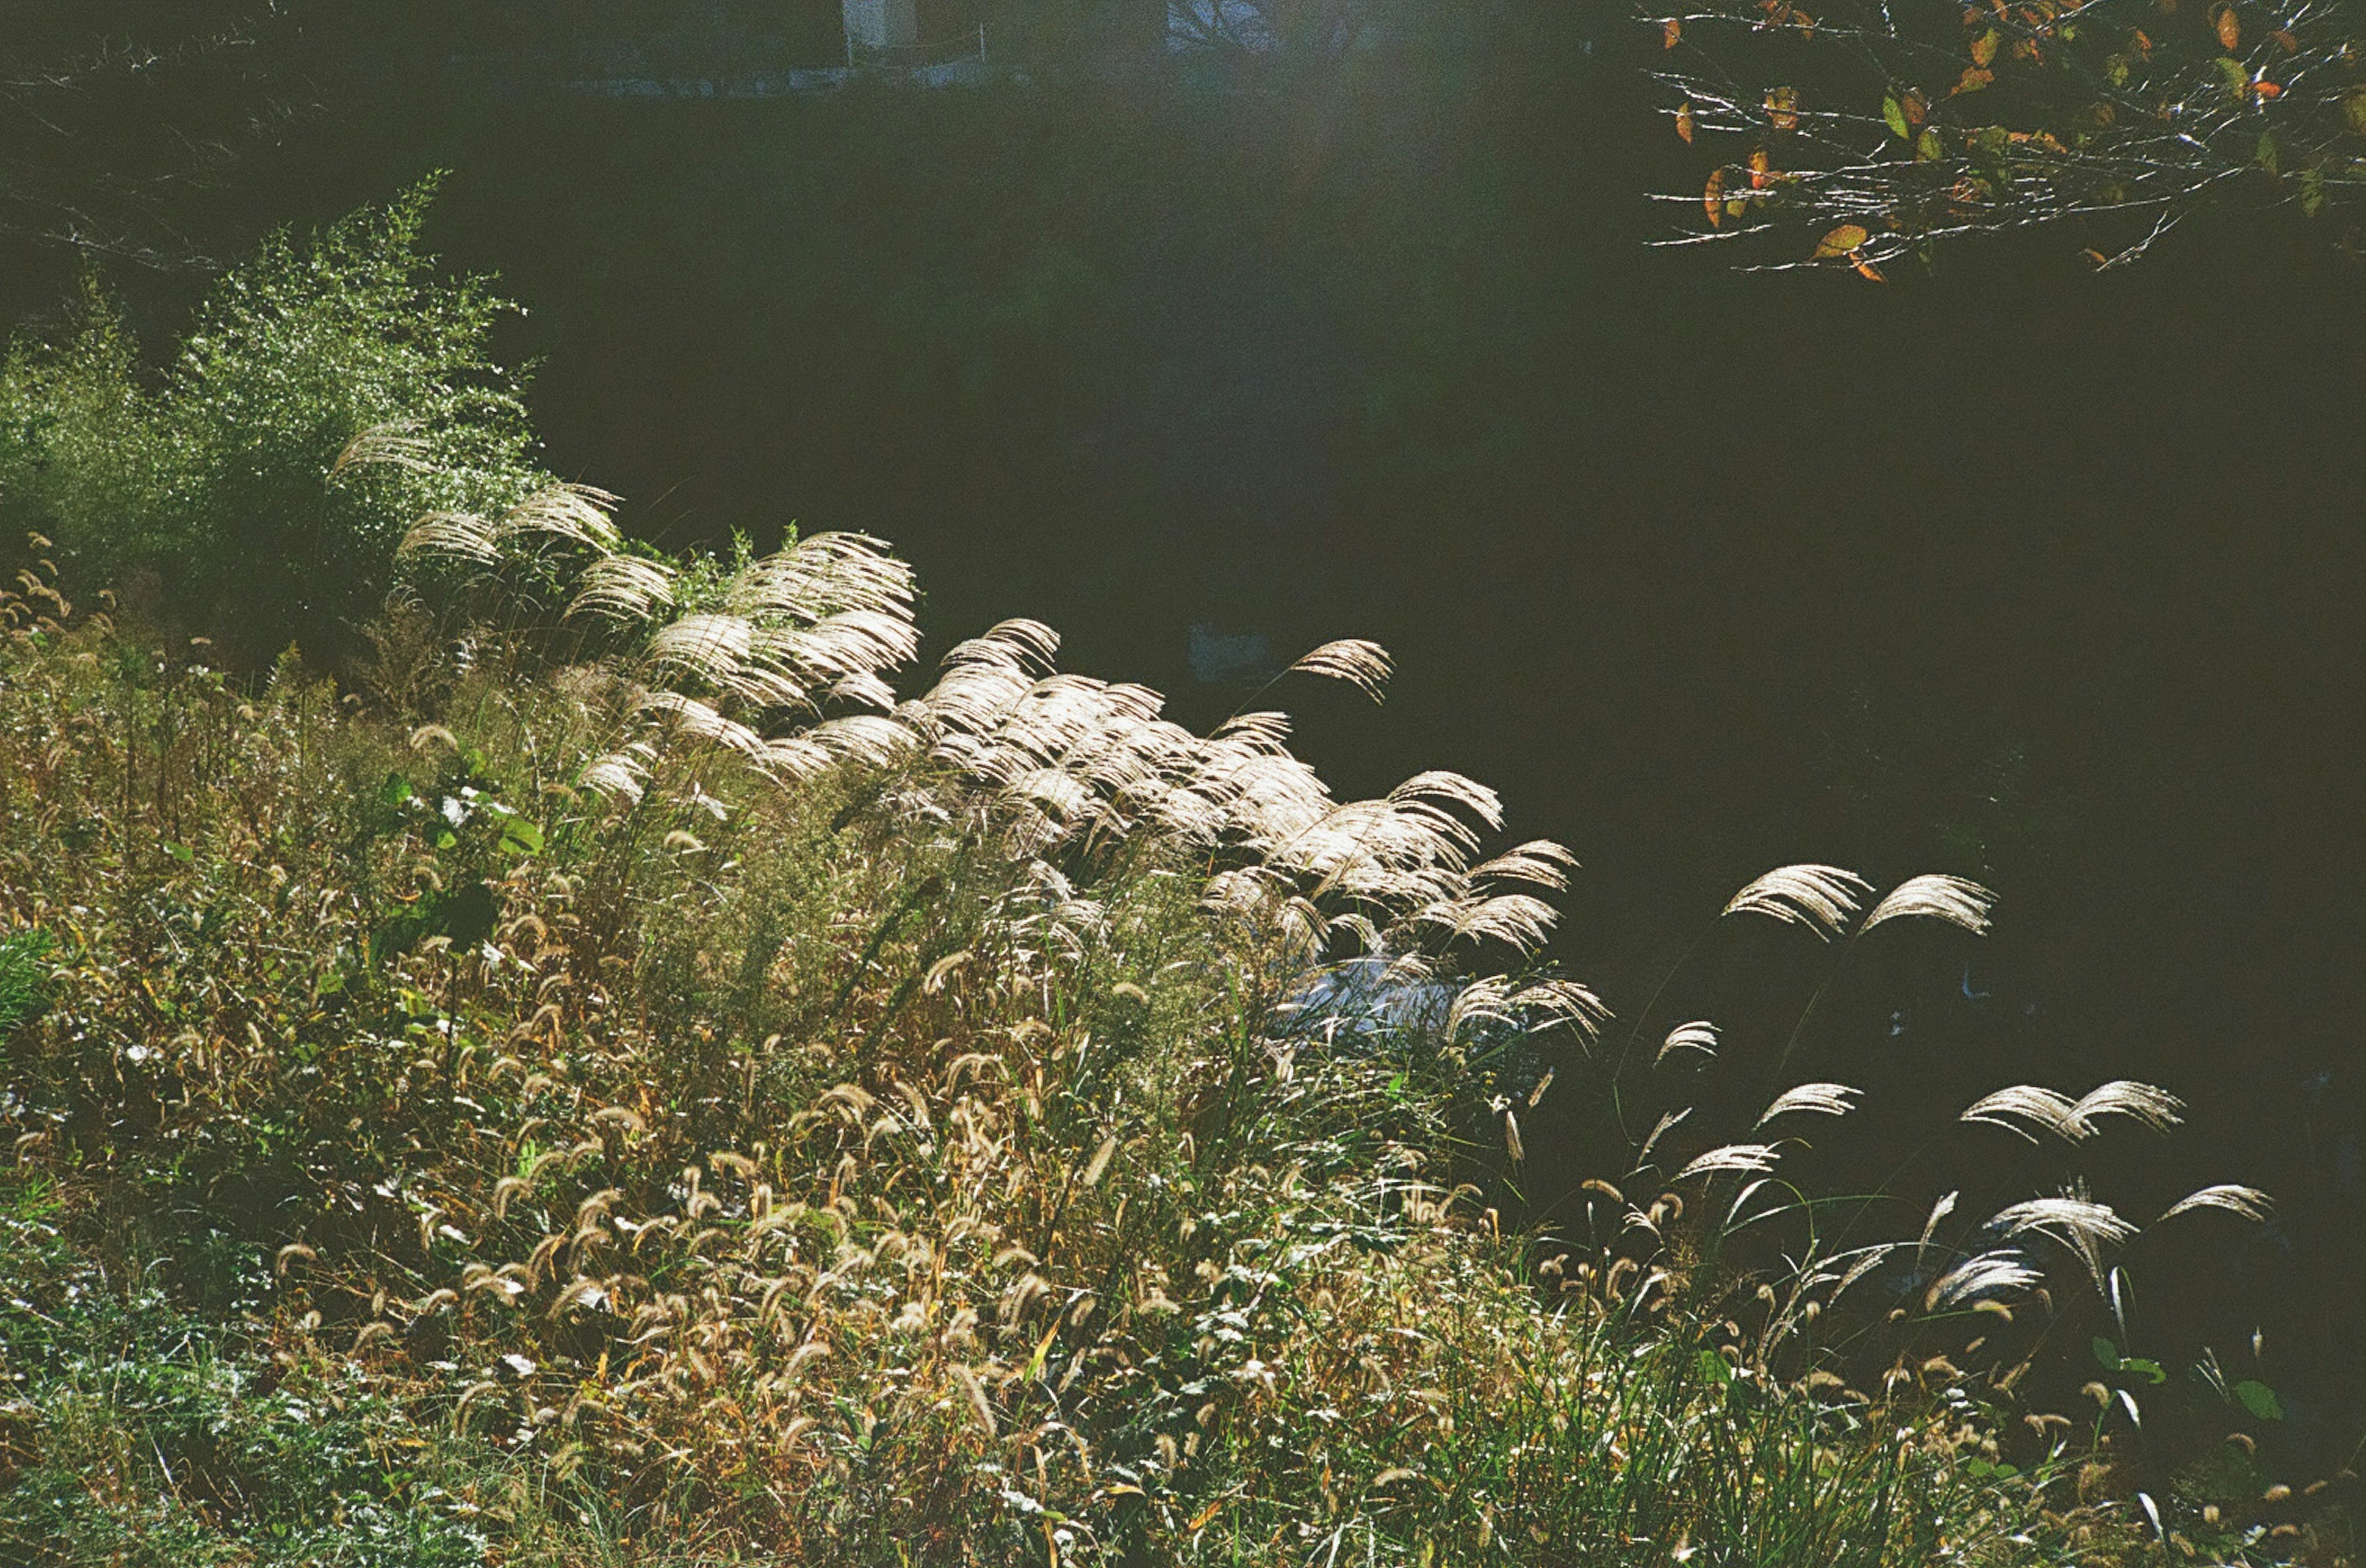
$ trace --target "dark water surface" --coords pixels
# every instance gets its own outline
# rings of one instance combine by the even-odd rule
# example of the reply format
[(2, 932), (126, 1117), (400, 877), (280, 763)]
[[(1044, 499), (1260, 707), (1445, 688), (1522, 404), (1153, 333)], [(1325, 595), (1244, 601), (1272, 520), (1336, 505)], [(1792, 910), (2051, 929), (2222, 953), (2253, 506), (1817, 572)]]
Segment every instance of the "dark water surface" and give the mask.
[[(1560, 838), (1584, 861), (1558, 953), (1632, 1015), (1738, 885), (1786, 860), (1835, 861), (1886, 883), (1927, 869), (1978, 875), (2000, 893), (1998, 932), (1982, 945), (1917, 936), (1836, 981), (1797, 1065), (1934, 1116), (2024, 1077), (2079, 1092), (2118, 1075), (2163, 1084), (2192, 1102), (2191, 1126), (2166, 1145), (2115, 1133), (2092, 1158), (2104, 1195), (2143, 1218), (2206, 1179), (2257, 1183), (2282, 1204), (2264, 1233), (2203, 1217), (2141, 1302), (2161, 1340), (2244, 1341), (2261, 1324), (2283, 1385), (2352, 1399), (2366, 1368), (2366, 1059), (2360, 1053), (2366, 856), (2360, 463), (2366, 458), (2366, 278), (2299, 225), (2250, 218), (2180, 232), (2142, 268), (2091, 277), (2067, 239), (1947, 255), (1931, 277), (1747, 276), (1640, 243), (1662, 221), (1638, 193), (1689, 169), (1621, 76), (1575, 53), (1462, 83), (1328, 84), (1237, 98), (1018, 91), (733, 105), (476, 103), (326, 152), (255, 199), (276, 215), (334, 210), (438, 162), (455, 169), (434, 239), (532, 307), (516, 346), (542, 360), (535, 406), (556, 467), (627, 495), (635, 525), (674, 544), (838, 527), (884, 536), (919, 569), (936, 648), (1019, 614), (1061, 628), (1071, 669), (1159, 685), (1188, 722), (1213, 722), (1249, 698), (1265, 671), (1326, 637), (1377, 637), (1402, 667), (1384, 709), (1286, 684), (1307, 751), (1346, 792), (1448, 765), (1501, 788), (1515, 835)], [(1712, 938), (1645, 1023), (1718, 1015), (1744, 1057), (1796, 1019), (1829, 955), (1748, 935), (1729, 958)]]

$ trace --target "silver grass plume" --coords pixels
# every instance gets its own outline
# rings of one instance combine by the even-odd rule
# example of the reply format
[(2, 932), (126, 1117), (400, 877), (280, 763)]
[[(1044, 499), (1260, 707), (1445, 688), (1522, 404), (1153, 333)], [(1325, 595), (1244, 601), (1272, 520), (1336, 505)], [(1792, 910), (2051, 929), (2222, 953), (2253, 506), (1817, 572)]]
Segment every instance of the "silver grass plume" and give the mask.
[(1925, 1311), (1944, 1311), (2005, 1293), (2025, 1291), (2044, 1282), (2045, 1273), (2032, 1266), (2024, 1254), (2011, 1249), (1984, 1252), (1964, 1260), (1935, 1280), (1925, 1296)]
[(1925, 874), (1898, 885), (1875, 906), (1865, 919), (1863, 929), (1868, 931), (1890, 919), (1908, 918), (1936, 919), (1957, 926), (1977, 935), (1989, 931), (1995, 896), (1980, 885), (1960, 877), (1940, 874)]
[(1696, 1021), (1678, 1025), (1668, 1033), (1654, 1059), (1655, 1066), (1665, 1061), (1671, 1053), (1680, 1050), (1699, 1051), (1705, 1057), (1715, 1058), (1719, 1037), (1717, 1026), (1707, 1021)]
[(396, 468), (413, 472), (435, 472), (431, 455), (431, 443), (419, 434), (422, 427), (418, 421), (400, 419), (369, 426), (357, 433), (332, 461), (329, 472), (332, 479), (353, 468), (377, 466)]
[(1861, 906), (1863, 897), (1872, 889), (1865, 879), (1841, 868), (1813, 863), (1801, 863), (1776, 868), (1745, 886), (1727, 905), (1721, 914), (1752, 913), (1807, 927), (1827, 941), (1838, 936)]
[(2158, 1132), (2168, 1132), (2181, 1123), (2184, 1103), (2177, 1097), (2153, 1086), (2123, 1079), (2105, 1083), (2085, 1096), (2072, 1108), (2074, 1116), (2093, 1132), (2095, 1117), (2106, 1114), (2125, 1115)]
[(1961, 1114), (1960, 1121), (2002, 1126), (2034, 1144), (2042, 1141), (2031, 1127), (2079, 1143), (2098, 1134), (2095, 1118), (2104, 1115), (2125, 1115), (2162, 1133), (2180, 1124), (2183, 1102), (2165, 1090), (2131, 1080), (2113, 1080), (2097, 1088), (2076, 1102), (2052, 1089), (2028, 1085), (2011, 1086), (1983, 1098)]
[(1342, 639), (1329, 642), (1308, 653), (1290, 667), (1290, 672), (1305, 673), (1340, 680), (1353, 685), (1377, 704), (1384, 702), (1387, 683), (1392, 673), (1392, 661), (1385, 649), (1376, 643), (1361, 639)]
[(1785, 1091), (1774, 1100), (1753, 1125), (1753, 1131), (1786, 1113), (1808, 1112), (1835, 1116), (1845, 1116), (1853, 1107), (1851, 1097), (1861, 1095), (1862, 1090), (1834, 1083), (1809, 1083), (1797, 1086)]
[(1690, 1116), (1693, 1108), (1687, 1107), (1680, 1110), (1663, 1113), (1638, 1152), (1635, 1169), (1639, 1170), (1645, 1168), (1652, 1150), (1663, 1135)]
[(1780, 1156), (1774, 1145), (1761, 1143), (1739, 1143), (1712, 1149), (1696, 1157), (1677, 1172), (1674, 1180), (1681, 1181), (1695, 1175), (1730, 1171), (1761, 1174), (1774, 1170)]
[(2196, 1209), (2212, 1208), (2224, 1210), (2251, 1223), (2266, 1223), (2272, 1212), (2272, 1202), (2269, 1195), (2254, 1188), (2234, 1184), (2217, 1184), (2197, 1190), (2171, 1206), (2161, 1216), (2162, 1221)]
[(2096, 1202), (2075, 1189), (2058, 1197), (2031, 1200), (2011, 1206), (1990, 1216), (1985, 1228), (2000, 1232), (2007, 1241), (2033, 1233), (2049, 1235), (2072, 1250), (2086, 1267), (2100, 1294), (2106, 1292), (2101, 1249), (2124, 1243), (2137, 1235), (2137, 1227), (2103, 1203)]
[(2018, 1085), (1989, 1094), (1966, 1110), (1958, 1120), (1969, 1123), (1985, 1123), (2002, 1127), (2035, 1145), (2043, 1140), (2020, 1122), (2026, 1122), (2074, 1142), (2086, 1138), (2092, 1130), (2079, 1117), (2074, 1101), (2056, 1091), (2037, 1086)]

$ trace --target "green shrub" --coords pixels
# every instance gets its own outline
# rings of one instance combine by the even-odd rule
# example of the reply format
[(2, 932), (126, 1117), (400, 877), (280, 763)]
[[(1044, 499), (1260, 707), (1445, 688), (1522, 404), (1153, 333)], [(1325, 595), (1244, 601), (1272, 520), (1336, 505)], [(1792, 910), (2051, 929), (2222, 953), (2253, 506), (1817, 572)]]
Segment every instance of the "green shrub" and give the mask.
[(445, 509), (500, 512), (547, 481), (535, 466), (520, 378), (494, 360), (489, 339), (509, 307), (480, 278), (441, 279), (419, 242), (435, 186), (431, 179), (386, 206), (349, 215), (301, 244), (283, 232), (218, 282), (160, 374), (150, 375), (120, 315), (96, 278), (87, 283), (67, 333), (54, 344), (21, 338), (0, 367), (0, 527), (12, 538), (31, 531), (57, 544), (71, 584), (85, 589), (153, 581), (157, 609), (226, 643), (239, 659), (258, 663), (296, 639), (315, 655), (338, 653), (389, 585), (393, 547), (421, 514)]

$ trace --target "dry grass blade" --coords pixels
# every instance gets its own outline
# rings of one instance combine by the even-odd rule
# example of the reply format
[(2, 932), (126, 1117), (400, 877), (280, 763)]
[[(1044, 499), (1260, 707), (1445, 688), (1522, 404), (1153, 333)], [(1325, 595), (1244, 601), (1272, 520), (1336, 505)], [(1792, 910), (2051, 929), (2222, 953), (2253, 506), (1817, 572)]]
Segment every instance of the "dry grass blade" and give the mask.
[(2190, 1211), (2205, 1208), (2222, 1209), (2251, 1223), (2266, 1223), (2272, 1212), (2272, 1202), (2269, 1195), (2254, 1188), (2235, 1184), (2217, 1184), (2197, 1190), (2171, 1206), (2160, 1216), (2164, 1220)]
[(1841, 1084), (1818, 1082), (1799, 1085), (1785, 1091), (1771, 1103), (1752, 1127), (1763, 1127), (1778, 1117), (1794, 1112), (1808, 1112), (1834, 1116), (1845, 1116), (1853, 1107), (1851, 1097), (1861, 1095), (1861, 1090)]
[(1925, 874), (1902, 882), (1881, 899), (1867, 916), (1863, 929), (1869, 931), (1890, 919), (1905, 918), (1936, 919), (1957, 926), (1977, 935), (1989, 931), (1995, 895), (1979, 885), (1960, 877), (1941, 874)]
[(1677, 1172), (1674, 1180), (1681, 1181), (1693, 1176), (1726, 1172), (1762, 1174), (1772, 1171), (1779, 1160), (1779, 1153), (1774, 1145), (1761, 1143), (1740, 1143), (1713, 1148), (1696, 1157)]
[(1347, 682), (1379, 704), (1385, 700), (1386, 685), (1392, 673), (1392, 662), (1387, 651), (1375, 642), (1353, 638), (1335, 640), (1313, 649), (1290, 667), (1290, 672), (1312, 674)]
[(1721, 914), (1754, 913), (1809, 928), (1828, 942), (1841, 933), (1859, 908), (1871, 885), (1853, 873), (1824, 864), (1803, 863), (1779, 867), (1751, 882), (1731, 899)]
[(1694, 1021), (1678, 1025), (1669, 1032), (1655, 1057), (1655, 1065), (1665, 1061), (1671, 1053), (1680, 1050), (1698, 1051), (1704, 1057), (1712, 1058), (1716, 1056), (1719, 1037), (1717, 1026), (1707, 1021)]

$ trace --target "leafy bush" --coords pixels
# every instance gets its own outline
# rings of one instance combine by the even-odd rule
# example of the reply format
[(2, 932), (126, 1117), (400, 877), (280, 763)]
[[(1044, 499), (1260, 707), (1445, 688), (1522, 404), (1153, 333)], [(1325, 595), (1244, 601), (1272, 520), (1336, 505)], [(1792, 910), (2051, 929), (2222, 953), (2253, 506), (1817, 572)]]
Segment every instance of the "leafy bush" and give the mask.
[(283, 233), (219, 281), (160, 375), (151, 377), (121, 317), (96, 280), (88, 282), (69, 332), (56, 344), (19, 340), (0, 367), (0, 527), (45, 536), (62, 549), (70, 581), (90, 588), (153, 581), (161, 610), (211, 634), (242, 662), (262, 662), (295, 638), (317, 655), (339, 653), (388, 585), (392, 547), (420, 514), (445, 509), (502, 509), (547, 481), (535, 467), (520, 379), (492, 358), (490, 335), (509, 307), (480, 278), (440, 279), (419, 241), (435, 186), (431, 179), (385, 207), (350, 215), (301, 244)]
[(47, 1005), (48, 978), (44, 961), (54, 947), (54, 940), (45, 931), (30, 929), (0, 939), (0, 1034), (5, 1034), (36, 1015)]

